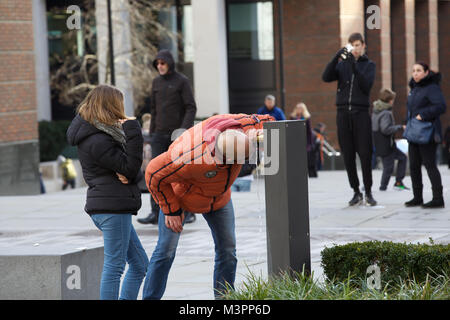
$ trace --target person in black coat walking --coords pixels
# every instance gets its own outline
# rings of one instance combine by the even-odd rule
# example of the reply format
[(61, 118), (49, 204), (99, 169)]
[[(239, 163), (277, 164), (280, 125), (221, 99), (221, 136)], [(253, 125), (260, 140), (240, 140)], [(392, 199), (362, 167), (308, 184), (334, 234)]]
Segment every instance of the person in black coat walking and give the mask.
[(127, 261), (129, 268), (123, 282), (120, 299), (136, 299), (142, 282), (146, 274), (148, 259), (134, 228), (131, 219), (132, 215), (136, 215), (141, 206), (141, 194), (137, 184), (142, 174), (140, 170), (142, 159), (143, 139), (139, 122), (125, 117), (123, 102), (123, 94), (116, 88), (106, 85), (99, 85), (90, 92), (77, 109), (77, 114), (68, 129), (67, 134), (68, 141), (72, 146), (77, 146), (80, 163), (82, 167), (83, 176), (88, 186), (85, 209), (92, 219), (95, 225), (102, 231), (104, 240), (104, 263), (101, 281), (100, 294), (101, 299), (114, 300), (119, 297), (120, 280)]
[(348, 40), (352, 47), (351, 52), (345, 47), (339, 50), (326, 67), (322, 76), (323, 81), (327, 82), (338, 81), (336, 98), (337, 112), (337, 122), (338, 140), (344, 159), (350, 185), (354, 191), (354, 197), (349, 201), (350, 206), (360, 204), (363, 198), (359, 188), (359, 182), (356, 165), (356, 153), (358, 153), (361, 163), (366, 203), (372, 206), (377, 204), (371, 193), (372, 181), (372, 168), (371, 164), (373, 148), (372, 141), (371, 119), (369, 113), (369, 98), (375, 75), (375, 63), (364, 54), (365, 44), (362, 35), (358, 33), (353, 33)]
[[(429, 142), (425, 144), (420, 144), (409, 141), (409, 155), (410, 171), (413, 189), (414, 198), (404, 204), (409, 207), (422, 205), (425, 208), (440, 208), (444, 207), (443, 191), (441, 176), (436, 163), (436, 152), (438, 144), (442, 142), (442, 132), (440, 119), (440, 115), (446, 112), (446, 106), (445, 99), (440, 88), (441, 75), (430, 70), (428, 65), (423, 62), (418, 62), (413, 65), (412, 77), (409, 83), (411, 90), (408, 96), (407, 104), (408, 114), (408, 121), (413, 118), (418, 120), (432, 123), (433, 133)], [(425, 166), (429, 178), (431, 182), (433, 198), (430, 202), (423, 204), (423, 189), (421, 168), (422, 164)]]
[[(167, 151), (172, 141), (179, 136), (181, 132), (176, 129), (187, 129), (193, 126), (197, 108), (188, 78), (175, 70), (175, 63), (172, 55), (169, 50), (161, 50), (154, 59), (153, 66), (158, 72), (159, 76), (154, 79), (152, 83), (152, 90), (149, 103), (151, 116), (150, 133), (150, 142), (152, 150), (152, 159)], [(152, 211), (147, 217), (138, 219), (138, 222), (145, 224), (158, 224), (159, 207), (155, 200), (150, 195), (150, 199)], [(185, 216), (185, 223), (190, 223), (195, 221), (195, 215), (190, 213)]]

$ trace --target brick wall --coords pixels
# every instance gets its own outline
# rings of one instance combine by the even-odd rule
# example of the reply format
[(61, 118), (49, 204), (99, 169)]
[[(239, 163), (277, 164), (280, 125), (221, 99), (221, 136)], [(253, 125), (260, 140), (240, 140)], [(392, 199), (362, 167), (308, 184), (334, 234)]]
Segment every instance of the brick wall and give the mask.
[(441, 117), (442, 125), (444, 131), (450, 124), (450, 58), (449, 60), (450, 52), (450, 1), (438, 1), (438, 21), (439, 43), (439, 70), (442, 74), (443, 78), (441, 85), (442, 90), (447, 103), (447, 110), (446, 114)]
[(336, 132), (336, 108), (335, 103), (336, 83), (324, 83), (321, 78), (322, 74), (327, 64), (340, 47), (339, 1), (318, 0), (314, 1), (304, 0), (285, 0), (283, 7), (283, 52), (285, 80), (286, 100), (285, 112), (288, 117), (296, 104), (302, 101), (307, 105), (312, 116), (311, 120), (314, 127), (318, 122), (324, 122), (327, 126), (327, 133), (333, 145), (338, 148)]
[(36, 98), (33, 44), (32, 0), (1, 0), (0, 5), (0, 115), (0, 143), (5, 142), (14, 142), (34, 140), (38, 139), (36, 104)]
[[(430, 59), (429, 48), (429, 13), (428, 0), (415, 0), (415, 26), (416, 42), (415, 40), (416, 48), (416, 61), (423, 61), (429, 63)], [(412, 68), (412, 66), (409, 67)]]

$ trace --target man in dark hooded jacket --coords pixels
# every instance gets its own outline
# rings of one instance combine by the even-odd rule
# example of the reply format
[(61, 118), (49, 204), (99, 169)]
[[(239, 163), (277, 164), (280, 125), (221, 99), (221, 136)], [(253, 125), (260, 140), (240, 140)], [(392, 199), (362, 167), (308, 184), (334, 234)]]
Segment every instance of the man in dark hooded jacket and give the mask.
[[(154, 59), (153, 65), (160, 75), (152, 81), (152, 89), (150, 99), (150, 111), (151, 115), (150, 134), (150, 142), (152, 150), (152, 159), (167, 151), (173, 140), (179, 135), (175, 130), (180, 129), (187, 129), (193, 126), (197, 108), (188, 78), (175, 70), (175, 63), (172, 55), (169, 50), (161, 50)], [(150, 195), (152, 211), (146, 218), (138, 219), (138, 222), (145, 224), (157, 224), (159, 213), (159, 206)], [(195, 217), (192, 213), (185, 215), (185, 223), (189, 223), (195, 221)], [(177, 136), (172, 137), (173, 134)]]

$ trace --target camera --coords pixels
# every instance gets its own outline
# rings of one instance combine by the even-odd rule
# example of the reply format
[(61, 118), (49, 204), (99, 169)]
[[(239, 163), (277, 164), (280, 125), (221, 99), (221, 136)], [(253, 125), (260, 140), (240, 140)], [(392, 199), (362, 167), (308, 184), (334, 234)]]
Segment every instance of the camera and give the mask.
[(344, 60), (348, 58), (348, 55), (352, 52), (353, 48), (353, 47), (350, 43), (348, 44), (344, 47), (344, 53), (341, 54), (341, 58), (344, 59)]

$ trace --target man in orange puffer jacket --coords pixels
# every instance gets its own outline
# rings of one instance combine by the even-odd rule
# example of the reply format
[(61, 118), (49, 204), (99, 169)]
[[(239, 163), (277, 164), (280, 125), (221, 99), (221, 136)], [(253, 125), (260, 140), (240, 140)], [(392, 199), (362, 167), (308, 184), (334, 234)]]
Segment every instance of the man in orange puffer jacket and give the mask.
[(146, 168), (145, 180), (151, 194), (160, 207), (159, 228), (159, 239), (150, 261), (144, 285), (143, 299), (161, 299), (164, 293), (169, 272), (174, 259), (180, 234), (183, 228), (184, 212), (201, 213), (210, 227), (215, 245), (214, 294), (218, 298), (228, 284), (233, 289), (237, 262), (234, 217), (230, 188), (240, 171), (243, 163), (254, 158), (258, 137), (263, 128), (263, 122), (276, 120), (268, 115), (225, 114), (211, 117), (186, 131), (171, 144), (168, 151), (153, 159)]

